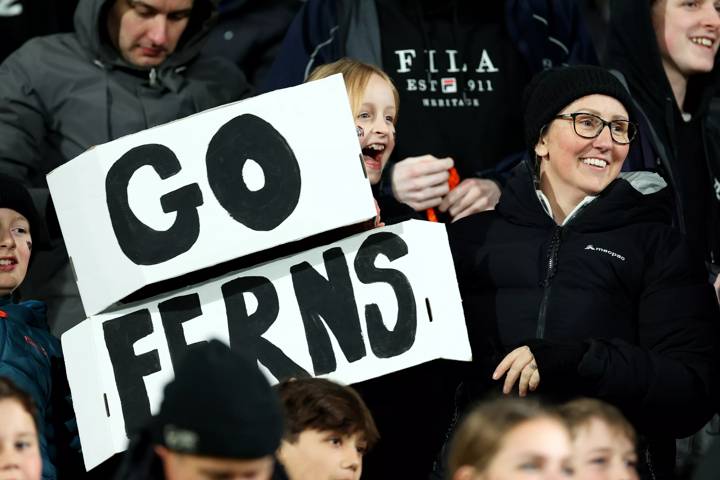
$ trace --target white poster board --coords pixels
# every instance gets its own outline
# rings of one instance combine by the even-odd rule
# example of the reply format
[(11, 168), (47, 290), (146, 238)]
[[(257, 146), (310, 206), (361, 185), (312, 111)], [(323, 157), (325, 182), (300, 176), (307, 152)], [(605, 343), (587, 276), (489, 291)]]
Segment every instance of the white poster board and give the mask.
[(85, 461), (88, 470), (127, 447), (127, 432), (137, 429), (160, 405), (163, 385), (173, 377), (173, 366), (191, 345), (215, 337), (256, 359), (270, 380), (304, 375), (321, 376), (351, 384), (440, 358), (469, 361), (471, 354), (457, 282), (444, 225), (417, 220), (373, 230), (336, 242), (159, 297), (124, 310), (91, 317), (64, 334), (62, 342)]
[(375, 210), (342, 77), (337, 76), (282, 90), (210, 110), (92, 148), (49, 174), (48, 182), (69, 255), (73, 263), (82, 300), (87, 316), (98, 313), (143, 287), (316, 234), (373, 218)]

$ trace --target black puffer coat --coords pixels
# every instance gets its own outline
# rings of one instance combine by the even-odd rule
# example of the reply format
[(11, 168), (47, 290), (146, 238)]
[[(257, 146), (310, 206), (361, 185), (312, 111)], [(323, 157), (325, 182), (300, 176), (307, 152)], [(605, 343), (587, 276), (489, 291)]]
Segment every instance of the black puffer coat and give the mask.
[(645, 172), (624, 173), (597, 197), (559, 227), (543, 209), (529, 169), (522, 165), (509, 183), (495, 211), (478, 214), (449, 227), (450, 240), (456, 264), (476, 366), (473, 377), (488, 379), (503, 356), (517, 346), (528, 345), (536, 357), (542, 381), (537, 392), (563, 399), (581, 395), (599, 398), (619, 406), (643, 434), (668, 438), (689, 436), (705, 423), (712, 414), (711, 386), (715, 379), (719, 310), (700, 258), (689, 250), (680, 234), (669, 226), (671, 219), (671, 197), (660, 176)]

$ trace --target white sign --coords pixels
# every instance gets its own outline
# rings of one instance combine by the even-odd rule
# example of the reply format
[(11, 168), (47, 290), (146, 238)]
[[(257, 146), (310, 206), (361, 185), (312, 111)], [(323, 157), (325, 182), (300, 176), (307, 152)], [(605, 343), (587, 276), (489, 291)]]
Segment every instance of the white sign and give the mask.
[(80, 293), (87, 315), (96, 314), (143, 287), (316, 234), (370, 219), (376, 214), (342, 77), (338, 75), (207, 111), (168, 124), (130, 135), (91, 149), (48, 174), (48, 182), (67, 247), (76, 273)]
[[(324, 246), (240, 272), (236, 272), (189, 289), (168, 294), (121, 311), (93, 316), (62, 335), (62, 342), (85, 461), (88, 470), (126, 447), (128, 433), (143, 425), (160, 404), (164, 384), (173, 377), (173, 368), (186, 350), (196, 343), (215, 337), (254, 358), (272, 381), (293, 376), (323, 376), (345, 383), (359, 382), (435, 359), (471, 360), (471, 355), (459, 292), (444, 225), (410, 220), (394, 226), (376, 229)], [(202, 379), (198, 379), (198, 388), (202, 390)]]

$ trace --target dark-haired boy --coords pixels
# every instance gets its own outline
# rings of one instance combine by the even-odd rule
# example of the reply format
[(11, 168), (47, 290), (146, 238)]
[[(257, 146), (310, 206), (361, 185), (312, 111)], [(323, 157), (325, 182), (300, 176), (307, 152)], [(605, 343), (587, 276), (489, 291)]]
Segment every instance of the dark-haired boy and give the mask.
[[(288, 480), (357, 480), (361, 477), (363, 456), (380, 438), (370, 411), (354, 389), (323, 379), (307, 378), (282, 382), (276, 388), (281, 400), (285, 416), (285, 432), (281, 446), (277, 453), (278, 462), (284, 467)], [(275, 478), (283, 479), (283, 471), (278, 471)]]

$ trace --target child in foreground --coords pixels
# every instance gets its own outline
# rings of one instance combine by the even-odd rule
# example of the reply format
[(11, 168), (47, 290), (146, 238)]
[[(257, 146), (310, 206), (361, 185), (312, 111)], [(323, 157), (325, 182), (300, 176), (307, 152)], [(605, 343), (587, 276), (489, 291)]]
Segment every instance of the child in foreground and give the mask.
[(637, 469), (636, 434), (634, 429), (617, 408), (599, 400), (586, 398), (580, 398), (566, 403), (560, 407), (560, 413), (568, 425), (572, 437), (574, 465), (577, 478), (585, 480), (635, 480), (639, 479)]
[(38, 429), (36, 421), (36, 410), (32, 399), (18, 388), (7, 378), (0, 377), (0, 478), (16, 478), (24, 480), (40, 480), (42, 471), (42, 463), (39, 446)]
[(306, 480), (360, 479), (362, 472), (363, 456), (380, 438), (371, 414), (355, 390), (324, 379), (314, 378), (286, 380), (276, 386), (284, 412), (286, 425), (285, 433), (276, 457), (280, 464), (276, 468), (275, 479)]

